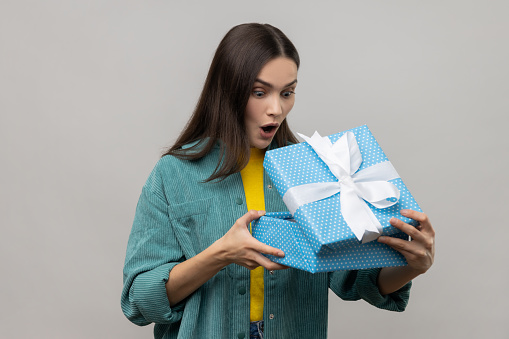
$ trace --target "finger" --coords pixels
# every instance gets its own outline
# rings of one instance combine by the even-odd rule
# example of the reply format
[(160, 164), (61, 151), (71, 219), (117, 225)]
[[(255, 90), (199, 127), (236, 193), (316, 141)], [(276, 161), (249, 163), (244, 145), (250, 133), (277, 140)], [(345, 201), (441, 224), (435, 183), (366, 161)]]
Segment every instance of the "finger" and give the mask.
[[(421, 244), (427, 249), (431, 251), (434, 246), (434, 240), (435, 236), (434, 231), (429, 222), (423, 221), (418, 227), (414, 227), (396, 218), (392, 218), (390, 221), (393, 226), (399, 229), (411, 237), (413, 241), (415, 241)], [(420, 213), (424, 215), (424, 219), (428, 219), (424, 213)], [(422, 226), (428, 223), (428, 227)], [(421, 212), (411, 211), (414, 212), (419, 213)]]
[(430, 222), (428, 217), (425, 213), (412, 210), (408, 209), (405, 209), (400, 211), (401, 215), (412, 219), (418, 221), (420, 225), (423, 232), (427, 232), (434, 235), (434, 230)]
[(251, 210), (250, 210), (240, 218), (236, 221), (239, 223), (246, 226), (250, 224), (253, 221), (259, 218), (264, 215), (265, 215), (265, 211)]
[(391, 218), (390, 220), (390, 224), (396, 228), (400, 230), (411, 237), (413, 241), (414, 240), (420, 241), (424, 241), (426, 237), (422, 232), (415, 227), (404, 222), (403, 221), (396, 218)]
[(404, 256), (409, 266), (411, 266), (415, 269), (417, 269), (423, 273), (427, 271), (433, 262), (433, 254), (426, 250), (419, 247), (415, 247), (407, 246), (404, 244), (400, 244), (396, 243), (390, 244), (386, 244)]
[(268, 263), (264, 265), (260, 265), (259, 263), (255, 262), (246, 263), (238, 264), (250, 270), (253, 270), (261, 266), (270, 271), (282, 270), (290, 268), (290, 267), (283, 265), (270, 261)]
[(279, 270), (288, 268), (287, 266), (276, 263), (272, 261), (266, 257), (261, 254), (258, 254), (258, 255), (255, 259), (258, 264), (268, 270)]
[(426, 248), (416, 243), (401, 239), (387, 236), (382, 236), (378, 238), (378, 241), (387, 245), (399, 252), (407, 258), (411, 256), (417, 257), (426, 257), (429, 252)]
[(280, 266), (281, 267), (277, 269), (279, 270), (280, 269), (289, 269), (290, 267), (291, 266), (287, 266), (282, 264), (276, 263), (279, 267)]
[(381, 236), (376, 240), (379, 242), (387, 245), (399, 252), (404, 252), (411, 253), (413, 249), (413, 245), (410, 241), (392, 237), (388, 236)]
[(247, 261), (249, 262), (245, 262), (237, 263), (237, 264), (246, 268), (250, 270), (253, 270), (260, 266), (256, 261)]
[(272, 247), (261, 242), (254, 238), (253, 239), (253, 246), (252, 248), (258, 252), (262, 253), (279, 257), (284, 257), (285, 255), (283, 251), (279, 249)]
[(273, 262), (271, 262), (271, 264), (267, 267), (263, 267), (266, 269), (270, 271), (279, 270), (289, 269), (290, 267), (288, 266)]

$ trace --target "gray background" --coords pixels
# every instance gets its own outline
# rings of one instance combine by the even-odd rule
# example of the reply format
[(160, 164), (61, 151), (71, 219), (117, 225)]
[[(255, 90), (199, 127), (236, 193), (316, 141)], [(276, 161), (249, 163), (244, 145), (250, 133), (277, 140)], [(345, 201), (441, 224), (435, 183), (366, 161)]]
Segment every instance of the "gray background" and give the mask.
[(0, 338), (151, 338), (152, 326), (140, 328), (125, 320), (119, 305), (125, 249), (141, 187), (164, 148), (172, 143), (186, 122), (196, 102), (215, 48), (229, 28), (243, 22), (268, 22), (282, 29), (297, 46), (302, 59), (296, 105), (288, 120), (295, 131), (310, 135), (316, 128), (323, 136), (367, 123), (423, 209), (428, 213), (437, 232), (436, 263), (426, 275), (416, 279), (407, 311), (401, 314), (378, 310), (362, 302), (345, 302), (330, 296), (329, 338), (509, 338), (506, 286), (509, 286), (506, 212), (508, 197), (507, 169), (509, 94), (508, 2), (497, 1), (324, 1), (314, 5), (309, 1), (251, 1), (174, 2), (170, 1), (13, 1), (0, 1), (0, 256)]

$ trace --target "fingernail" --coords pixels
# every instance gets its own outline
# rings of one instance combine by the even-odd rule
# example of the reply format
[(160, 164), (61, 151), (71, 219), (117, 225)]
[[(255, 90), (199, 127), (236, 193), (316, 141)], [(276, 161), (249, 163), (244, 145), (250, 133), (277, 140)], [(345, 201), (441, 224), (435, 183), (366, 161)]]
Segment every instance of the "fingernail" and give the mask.
[(394, 225), (395, 224), (396, 224), (398, 219), (394, 218), (391, 218), (390, 221), (390, 223)]
[(386, 238), (384, 237), (386, 236), (381, 236), (377, 238), (378, 242), (384, 243)]
[(279, 253), (278, 251), (278, 255), (279, 257), (283, 257), (286, 255), (284, 253), (280, 251)]
[(400, 214), (404, 216), (408, 215), (408, 210), (404, 209), (400, 211)]
[(265, 215), (266, 212), (262, 210), (259, 210), (258, 213), (259, 216), (261, 216)]

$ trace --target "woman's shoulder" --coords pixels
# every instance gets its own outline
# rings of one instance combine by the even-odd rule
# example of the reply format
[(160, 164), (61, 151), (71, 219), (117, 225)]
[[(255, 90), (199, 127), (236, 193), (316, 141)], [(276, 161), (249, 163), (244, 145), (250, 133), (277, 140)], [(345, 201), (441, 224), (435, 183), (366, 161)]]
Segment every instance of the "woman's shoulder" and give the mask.
[(190, 160), (186, 159), (173, 155), (164, 155), (156, 163), (152, 172), (152, 175), (158, 175), (162, 177), (170, 177), (175, 178), (181, 174), (186, 175), (184, 174), (190, 175), (189, 171), (194, 170), (200, 169), (202, 161), (198, 160)]
[(209, 152), (205, 157), (197, 160), (187, 160), (174, 155), (165, 155), (158, 160), (145, 183), (143, 188), (157, 195), (162, 199), (168, 202), (171, 200), (173, 202), (185, 201), (193, 198), (192, 197), (200, 195), (200, 192), (207, 186), (204, 182), (213, 172), (217, 164), (217, 157), (214, 157), (213, 152)]
[(177, 155), (165, 155), (160, 158), (155, 165), (149, 177), (159, 178), (158, 179), (164, 182), (169, 181), (177, 181), (179, 180), (188, 182), (190, 181), (194, 182), (203, 180), (209, 177), (217, 165), (218, 159), (218, 152), (214, 149), (201, 158), (193, 160), (180, 157)]

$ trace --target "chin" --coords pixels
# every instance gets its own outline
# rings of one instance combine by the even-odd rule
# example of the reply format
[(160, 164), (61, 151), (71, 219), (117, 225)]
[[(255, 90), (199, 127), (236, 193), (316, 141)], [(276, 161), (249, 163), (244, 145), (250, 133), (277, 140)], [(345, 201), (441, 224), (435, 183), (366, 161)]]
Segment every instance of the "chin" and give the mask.
[(264, 141), (259, 141), (252, 143), (251, 142), (251, 147), (254, 148), (261, 149), (265, 149), (269, 146), (272, 141), (273, 140), (268, 141), (262, 140)]

